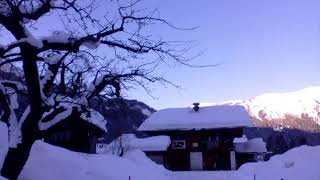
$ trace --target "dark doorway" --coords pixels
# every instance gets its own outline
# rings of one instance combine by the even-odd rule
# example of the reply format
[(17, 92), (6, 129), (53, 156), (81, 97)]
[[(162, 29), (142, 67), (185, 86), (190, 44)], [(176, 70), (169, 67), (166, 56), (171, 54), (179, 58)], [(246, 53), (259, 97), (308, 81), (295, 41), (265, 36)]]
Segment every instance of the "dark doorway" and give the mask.
[(168, 152), (168, 166), (170, 170), (177, 171), (183, 171), (190, 170), (190, 165), (189, 152), (187, 152), (184, 150), (172, 150)]

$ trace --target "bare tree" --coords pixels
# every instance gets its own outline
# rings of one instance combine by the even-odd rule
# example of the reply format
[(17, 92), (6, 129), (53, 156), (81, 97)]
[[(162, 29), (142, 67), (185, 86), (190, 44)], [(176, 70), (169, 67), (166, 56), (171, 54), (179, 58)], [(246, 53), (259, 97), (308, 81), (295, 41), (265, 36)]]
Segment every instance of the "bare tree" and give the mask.
[[(139, 1), (129, 1), (129, 3), (117, 1), (102, 1), (90, 0), (86, 1), (74, 0), (0, 0), (0, 34), (8, 34), (12, 40), (6, 44), (0, 44), (0, 67), (8, 64), (23, 68), (23, 82), (17, 81), (0, 81), (0, 96), (2, 111), (1, 120), (8, 124), (9, 129), (10, 147), (0, 174), (10, 180), (17, 179), (28, 157), (33, 142), (43, 137), (47, 129), (70, 116), (75, 116), (82, 119), (87, 119), (96, 113), (89, 107), (93, 98), (100, 97), (108, 98), (120, 95), (120, 90), (131, 86), (140, 85), (146, 88), (146, 84), (156, 82), (168, 83), (164, 78), (154, 75), (154, 71), (160, 63), (172, 60), (185, 65), (189, 65), (185, 55), (190, 47), (186, 46), (185, 42), (167, 41), (157, 38), (148, 32), (149, 25), (163, 25), (174, 28), (170, 23), (158, 17), (157, 11), (149, 11), (140, 8)], [(43, 28), (37, 24), (48, 17), (53, 16), (60, 19), (63, 26), (59, 29), (52, 29), (51, 35), (39, 37), (36, 30)], [(17, 99), (17, 94), (28, 97), (29, 104), (21, 117), (17, 118), (15, 111), (19, 106)], [(102, 8), (105, 12), (103, 16), (96, 15), (97, 9)]]

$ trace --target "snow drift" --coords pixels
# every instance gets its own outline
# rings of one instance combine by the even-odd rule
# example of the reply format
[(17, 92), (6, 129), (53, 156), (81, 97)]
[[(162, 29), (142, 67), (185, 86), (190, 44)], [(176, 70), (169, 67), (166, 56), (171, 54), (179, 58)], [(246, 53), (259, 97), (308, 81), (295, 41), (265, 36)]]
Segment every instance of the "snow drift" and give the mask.
[(128, 180), (130, 175), (131, 180), (148, 180), (152, 179), (157, 180), (163, 180), (168, 179), (167, 177), (168, 171), (148, 159), (143, 152), (136, 150), (129, 153), (123, 158), (117, 156), (104, 154), (102, 155), (98, 154), (94, 155), (74, 152), (47, 144), (41, 141), (37, 141), (33, 145), (30, 156), (22, 172), (19, 177), (20, 180), (55, 180), (59, 179), (64, 180), (71, 179), (82, 180), (86, 180), (90, 179), (95, 180)]
[(274, 156), (268, 161), (266, 162), (252, 163), (248, 163), (241, 166), (238, 172), (251, 178), (255, 174), (257, 180), (272, 180), (270, 179), (278, 180), (282, 179), (287, 180), (304, 180), (302, 179), (311, 180), (319, 180), (320, 178), (319, 166), (320, 158), (320, 146), (313, 146), (315, 147), (307, 146), (303, 146), (296, 148), (292, 149), (283, 154)]
[[(112, 155), (102, 154), (89, 154), (73, 152), (68, 150), (45, 143), (41, 141), (37, 141), (33, 144), (29, 158), (24, 168), (19, 177), (19, 180), (55, 180), (59, 179), (64, 180), (70, 179), (81, 180), (128, 180), (130, 175), (131, 180), (148, 180), (152, 179), (157, 180), (167, 180), (169, 171), (147, 158), (143, 152), (137, 149), (127, 152), (124, 157), (120, 157)], [(8, 131), (7, 127), (4, 123), (0, 122), (0, 168), (1, 170), (4, 158), (8, 148)], [(5, 180), (5, 178), (0, 177), (0, 180)]]

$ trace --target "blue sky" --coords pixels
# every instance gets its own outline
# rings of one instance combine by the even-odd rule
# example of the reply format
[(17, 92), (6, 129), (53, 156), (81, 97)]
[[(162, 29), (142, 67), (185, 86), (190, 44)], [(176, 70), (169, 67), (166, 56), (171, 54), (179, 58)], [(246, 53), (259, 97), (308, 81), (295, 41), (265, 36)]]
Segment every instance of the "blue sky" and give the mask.
[(200, 26), (194, 31), (171, 31), (164, 34), (166, 38), (185, 40), (196, 40), (199, 45), (194, 51), (204, 51), (203, 55), (197, 58), (193, 63), (206, 64), (222, 63), (221, 65), (213, 68), (200, 68), (177, 67), (171, 68), (163, 66), (160, 70), (167, 78), (183, 88), (179, 89), (168, 86), (159, 86), (153, 87), (154, 100), (140, 89), (131, 92), (128, 97), (140, 100), (157, 109), (172, 107), (188, 106), (195, 102), (216, 102), (239, 99), (245, 99), (268, 92), (282, 92), (298, 90), (307, 87), (320, 85), (320, 1), (316, 0), (216, 0), (190, 0), (186, 1), (178, 0), (174, 1), (166, 0), (148, 0), (147, 6), (151, 8), (157, 7), (161, 11), (161, 16), (165, 18), (179, 26), (185, 27)]
[[(218, 102), (230, 100), (247, 99), (254, 96), (269, 92), (284, 92), (297, 90), (307, 87), (320, 85), (320, 0), (186, 0), (145, 0), (141, 2), (141, 6), (151, 9), (158, 8), (162, 17), (180, 27), (189, 27), (200, 26), (194, 31), (181, 31), (165, 28), (155, 28), (151, 30), (153, 34), (158, 35), (168, 40), (194, 40), (199, 45), (193, 49), (193, 53), (204, 52), (201, 56), (194, 60), (193, 64), (212, 64), (221, 63), (218, 67), (204, 68), (191, 68), (183, 66), (170, 67), (162, 65), (157, 72), (182, 88), (178, 89), (169, 85), (165, 86), (158, 85), (150, 86), (154, 99), (146, 93), (143, 89), (139, 88), (126, 92), (125, 97), (131, 99), (138, 99), (157, 109), (172, 107), (190, 106), (194, 102)], [(59, 26), (57, 18), (51, 18), (40, 23), (41, 29), (38, 35), (43, 35)], [(10, 40), (10, 36), (3, 35), (4, 39)]]

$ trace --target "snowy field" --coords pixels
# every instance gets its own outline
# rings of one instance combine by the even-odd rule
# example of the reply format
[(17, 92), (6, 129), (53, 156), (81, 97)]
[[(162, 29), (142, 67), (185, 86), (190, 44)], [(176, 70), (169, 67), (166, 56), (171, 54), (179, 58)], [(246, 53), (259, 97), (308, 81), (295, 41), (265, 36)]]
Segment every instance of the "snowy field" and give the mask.
[[(128, 180), (130, 175), (131, 180), (254, 180), (254, 174), (257, 180), (320, 180), (319, 161), (320, 163), (320, 146), (311, 147), (303, 146), (291, 150), (282, 155), (278, 155), (271, 158), (268, 162), (252, 163), (244, 164), (238, 171), (198, 172), (172, 172), (165, 169), (161, 166), (154, 163), (146, 157), (144, 153), (138, 150), (131, 150), (122, 158), (112, 155), (92, 155), (74, 152), (47, 144), (38, 140), (33, 146), (30, 156), (19, 178), (21, 180), (68, 180), (72, 179), (81, 180)], [(6, 126), (0, 122), (0, 166), (6, 151), (7, 145)], [(4, 179), (0, 177), (0, 180)]]

